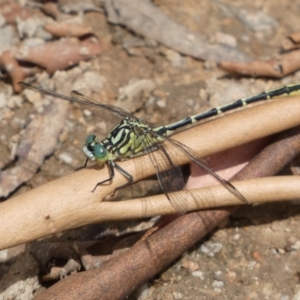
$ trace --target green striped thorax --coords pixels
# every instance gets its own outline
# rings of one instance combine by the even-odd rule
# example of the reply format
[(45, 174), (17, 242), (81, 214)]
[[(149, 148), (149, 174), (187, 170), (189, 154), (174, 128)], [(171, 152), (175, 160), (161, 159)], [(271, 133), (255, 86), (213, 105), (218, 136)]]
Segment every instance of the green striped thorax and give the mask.
[(164, 139), (153, 131), (145, 122), (136, 119), (124, 118), (119, 124), (115, 126), (107, 137), (103, 141), (99, 142), (98, 138), (93, 134), (87, 137), (83, 150), (88, 159), (102, 163), (115, 160), (117, 159), (122, 160), (138, 156), (144, 154), (146, 148), (150, 148), (157, 143), (161, 143)]

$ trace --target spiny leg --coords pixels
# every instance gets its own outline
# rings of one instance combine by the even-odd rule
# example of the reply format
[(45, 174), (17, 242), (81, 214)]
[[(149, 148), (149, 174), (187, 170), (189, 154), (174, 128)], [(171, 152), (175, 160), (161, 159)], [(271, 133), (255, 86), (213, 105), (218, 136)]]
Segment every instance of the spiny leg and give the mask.
[(75, 170), (78, 171), (87, 167), (87, 166), (89, 159), (87, 158), (83, 166), (80, 167)]
[(114, 169), (116, 168), (128, 181), (127, 183), (120, 186), (116, 188), (112, 194), (113, 197), (115, 193), (115, 192), (120, 189), (124, 188), (132, 184), (133, 181), (133, 177), (127, 172), (117, 164), (114, 162), (109, 160), (107, 163), (110, 175), (109, 178), (108, 178), (103, 181), (97, 183), (92, 191), (93, 193), (99, 185), (101, 185), (106, 182), (110, 181), (115, 177), (115, 173)]
[(107, 163), (110, 175), (109, 178), (108, 178), (105, 180), (97, 183), (92, 191), (93, 192), (95, 191), (98, 186), (103, 184), (104, 183), (108, 181), (110, 181), (114, 178), (115, 174), (114, 169), (114, 164), (113, 162), (109, 160)]
[(114, 195), (117, 190), (124, 188), (132, 184), (133, 183), (133, 179), (132, 175), (131, 175), (118, 165), (119, 164), (114, 163), (116, 169), (127, 179), (128, 179), (128, 182), (127, 183), (117, 187), (114, 191), (112, 195)]

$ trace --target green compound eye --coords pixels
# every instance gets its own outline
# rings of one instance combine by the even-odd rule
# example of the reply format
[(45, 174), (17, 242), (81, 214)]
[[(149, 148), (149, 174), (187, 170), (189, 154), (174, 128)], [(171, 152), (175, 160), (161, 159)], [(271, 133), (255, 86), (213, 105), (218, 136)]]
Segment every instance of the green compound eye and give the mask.
[(90, 145), (95, 141), (96, 137), (95, 135), (89, 135), (86, 140), (85, 146), (86, 144), (87, 146)]
[(107, 152), (103, 145), (101, 144), (96, 144), (94, 148), (94, 154), (96, 159), (99, 160), (100, 160), (106, 157), (107, 153)]

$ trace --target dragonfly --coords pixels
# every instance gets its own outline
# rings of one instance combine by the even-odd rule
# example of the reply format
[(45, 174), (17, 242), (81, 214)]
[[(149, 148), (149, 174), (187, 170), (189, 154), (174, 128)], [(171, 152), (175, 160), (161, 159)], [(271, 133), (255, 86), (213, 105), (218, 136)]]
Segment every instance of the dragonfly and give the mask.
[(83, 151), (87, 158), (84, 167), (86, 166), (89, 160), (103, 164), (107, 164), (109, 171), (109, 177), (103, 181), (97, 183), (92, 191), (94, 192), (97, 187), (107, 182), (111, 182), (115, 175), (115, 169), (119, 172), (127, 179), (127, 183), (117, 187), (114, 192), (118, 190), (126, 187), (134, 182), (134, 177), (121, 167), (117, 162), (148, 154), (155, 169), (159, 183), (164, 193), (176, 212), (183, 214), (187, 211), (187, 203), (188, 191), (184, 189), (183, 193), (173, 193), (184, 188), (185, 184), (180, 167), (174, 163), (170, 150), (164, 147), (165, 143), (169, 143), (176, 149), (180, 151), (184, 154), (191, 160), (216, 179), (231, 193), (243, 203), (248, 204), (247, 200), (231, 183), (215, 173), (205, 160), (199, 156), (196, 152), (186, 145), (172, 138), (172, 136), (176, 130), (183, 127), (197, 122), (255, 102), (266, 100), (275, 97), (286, 96), (300, 93), (300, 84), (295, 84), (287, 85), (252, 96), (235, 101), (230, 103), (186, 118), (165, 126), (153, 127), (146, 122), (136, 117), (132, 114), (118, 107), (112, 105), (100, 103), (93, 99), (84, 95), (77, 91), (72, 91), (71, 96), (67, 96), (59, 93), (34, 86), (24, 82), (18, 83), (23, 87), (43, 94), (69, 101), (78, 103), (82, 106), (98, 110), (103, 110), (112, 115), (117, 116), (121, 120), (110, 132), (105, 139), (99, 141), (96, 135), (92, 134), (87, 137), (83, 147)]

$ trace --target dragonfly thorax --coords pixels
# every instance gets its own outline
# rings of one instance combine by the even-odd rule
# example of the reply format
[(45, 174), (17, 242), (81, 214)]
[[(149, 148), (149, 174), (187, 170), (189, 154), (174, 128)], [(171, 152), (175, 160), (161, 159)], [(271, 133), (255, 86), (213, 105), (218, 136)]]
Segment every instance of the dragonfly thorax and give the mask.
[(146, 148), (151, 148), (154, 144), (162, 142), (163, 138), (156, 136), (149, 126), (141, 120), (137, 119), (124, 118), (121, 122), (114, 127), (105, 139), (100, 142), (94, 134), (89, 136), (86, 140), (83, 150), (88, 159), (102, 163), (117, 160), (123, 160), (145, 154)]
[(137, 119), (124, 118), (117, 126), (115, 126), (105, 140), (102, 141), (102, 142), (109, 154), (107, 154), (115, 159), (124, 160), (145, 154), (147, 149), (151, 148), (154, 144), (159, 143), (163, 141), (163, 137), (158, 137), (146, 123), (141, 120)]

